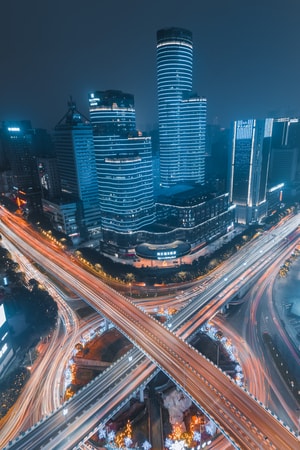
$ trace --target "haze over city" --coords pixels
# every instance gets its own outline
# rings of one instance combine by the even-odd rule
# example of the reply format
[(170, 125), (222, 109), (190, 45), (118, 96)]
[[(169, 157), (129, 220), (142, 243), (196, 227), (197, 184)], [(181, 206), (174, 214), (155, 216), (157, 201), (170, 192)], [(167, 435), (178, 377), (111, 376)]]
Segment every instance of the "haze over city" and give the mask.
[(300, 116), (298, 43), (300, 0), (256, 0), (252, 1), (220, 0), (88, 1), (16, 2), (4, 5), (1, 15), (2, 59), (0, 94), (0, 446), (3, 450), (140, 449), (264, 449), (293, 450), (300, 441), (300, 305), (299, 301), (300, 225)]
[(53, 129), (63, 114), (68, 97), (72, 95), (79, 109), (88, 116), (88, 93), (94, 90), (118, 89), (134, 94), (138, 129), (149, 130), (157, 123), (156, 56), (156, 33), (158, 29), (173, 26), (183, 27), (192, 31), (194, 44), (194, 91), (208, 99), (208, 122), (216, 121), (223, 126), (229, 126), (233, 120), (252, 117), (261, 118), (269, 116), (298, 116), (300, 99), (298, 86), (300, 74), (300, 63), (297, 57), (300, 34), (298, 23), (300, 5), (297, 0), (255, 0), (251, 2), (232, 0), (226, 2), (219, 0), (188, 0), (184, 3), (178, 0), (150, 1), (107, 1), (89, 0), (83, 3), (77, 0), (42, 2), (30, 0), (6, 2), (1, 6), (1, 49), (0, 120), (31, 120), (34, 127)]

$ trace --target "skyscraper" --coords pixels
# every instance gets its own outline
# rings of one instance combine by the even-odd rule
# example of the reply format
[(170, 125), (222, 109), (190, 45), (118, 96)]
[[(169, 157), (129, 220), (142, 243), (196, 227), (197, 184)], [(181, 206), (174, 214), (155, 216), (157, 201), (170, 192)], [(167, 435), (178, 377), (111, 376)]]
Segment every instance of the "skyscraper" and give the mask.
[(273, 119), (258, 120), (252, 119), (244, 120), (235, 121), (233, 127), (232, 150), (230, 188), (230, 199), (236, 206), (236, 222), (248, 224), (252, 222), (256, 222), (267, 214), (267, 209), (266, 198), (270, 151)]
[(193, 60), (193, 45), (191, 32), (180, 28), (168, 28), (157, 31), (157, 72), (158, 106), (160, 149), (160, 179), (162, 187), (169, 187), (179, 184), (204, 183), (206, 115), (206, 99), (199, 97), (192, 92)]
[(56, 126), (54, 136), (56, 153), (61, 180), (61, 186), (63, 192), (72, 196), (78, 203), (78, 212), (77, 216), (78, 224), (81, 236), (85, 238), (90, 237), (99, 233), (100, 219), (99, 194), (97, 180), (92, 127), (89, 121), (77, 110), (74, 102), (71, 99), (68, 104), (68, 111), (59, 122)]
[(283, 182), (285, 185), (285, 190), (292, 190), (300, 181), (300, 122), (299, 118), (278, 118), (274, 120), (272, 136), (272, 144), (270, 166), (269, 180), (274, 184)]
[(38, 157), (38, 168), (43, 197), (44, 199), (53, 200), (60, 198), (62, 194), (61, 185), (58, 167), (57, 161), (57, 157), (45, 157), (47, 158)]
[(26, 214), (34, 211), (40, 213), (42, 209), (41, 198), (41, 189), (38, 174), (36, 155), (37, 145), (37, 141), (40, 137), (38, 131), (32, 128), (30, 121), (25, 120), (14, 122), (3, 122), (3, 148), (7, 162), (7, 167), (10, 171), (10, 179), (7, 185), (8, 190), (11, 196), (16, 202), (20, 209)]
[(4, 305), (0, 299), (0, 379), (11, 361), (14, 355), (14, 351), (11, 342), (10, 329), (9, 325), (7, 321), (5, 312)]
[(155, 218), (155, 210), (154, 205), (151, 138), (143, 135), (136, 130), (134, 99), (133, 95), (114, 90), (98, 91), (90, 93), (89, 98), (90, 119), (93, 126), (95, 153), (100, 196), (101, 221), (103, 233), (110, 232), (110, 240), (117, 242), (119, 238), (118, 234), (123, 233), (127, 234), (140, 229), (154, 222)]

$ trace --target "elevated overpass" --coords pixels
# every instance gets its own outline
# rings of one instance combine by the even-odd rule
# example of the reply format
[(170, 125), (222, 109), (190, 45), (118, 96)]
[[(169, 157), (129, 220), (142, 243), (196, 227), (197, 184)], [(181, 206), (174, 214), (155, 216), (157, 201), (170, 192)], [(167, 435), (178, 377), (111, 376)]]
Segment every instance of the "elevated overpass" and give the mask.
[[(23, 236), (18, 243), (25, 252), (30, 251), (31, 255), (55, 275), (59, 273), (63, 281), (77, 287), (78, 291), (84, 298), (89, 298), (88, 303), (114, 323), (128, 338), (153, 360), (156, 365), (181, 386), (197, 405), (203, 410), (201, 403), (207, 405), (205, 413), (212, 418), (237, 448), (272, 448), (289, 449), (288, 444), (297, 445), (296, 437), (279, 422), (254, 399), (234, 384), (209, 362), (184, 342), (179, 339), (167, 328), (152, 319), (126, 299), (90, 275), (82, 272), (78, 267), (71, 264), (67, 264), (64, 258), (47, 249), (42, 250), (41, 245), (34, 244), (34, 239), (29, 235), (25, 241)], [(280, 437), (276, 431), (273, 427), (280, 427)], [(279, 447), (272, 441), (277, 441), (281, 443)], [(261, 425), (262, 414), (265, 424)]]

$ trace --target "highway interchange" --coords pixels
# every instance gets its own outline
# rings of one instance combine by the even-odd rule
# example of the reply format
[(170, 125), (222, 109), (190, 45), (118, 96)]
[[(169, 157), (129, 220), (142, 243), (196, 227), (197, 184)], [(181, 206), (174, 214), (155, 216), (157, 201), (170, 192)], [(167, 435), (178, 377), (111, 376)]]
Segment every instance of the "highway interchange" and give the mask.
[[(215, 420), (220, 427), (230, 438), (237, 448), (272, 448), (270, 437), (280, 440), (280, 447), (273, 448), (289, 448), (289, 441), (296, 444), (295, 436), (290, 433), (281, 430), (280, 435), (286, 434), (285, 438), (279, 437), (278, 432), (260, 426), (255, 416), (249, 423), (249, 416), (253, 402), (255, 414), (265, 414), (265, 410), (254, 400), (250, 396), (235, 385), (227, 377), (215, 372), (216, 368), (197, 353), (184, 342), (172, 333), (170, 329), (175, 331), (187, 323), (196, 312), (203, 308), (202, 300), (199, 295), (199, 305), (193, 309), (183, 308), (181, 322), (178, 318), (180, 314), (165, 327), (150, 318), (132, 303), (86, 273), (82, 274), (79, 267), (71, 263), (68, 272), (63, 274), (63, 281), (73, 287), (77, 285), (78, 292), (91, 303), (94, 308), (103, 314), (110, 320), (154, 362), (155, 366), (159, 367), (184, 388), (197, 404), (203, 409), (203, 402), (206, 407), (206, 413)], [(57, 274), (57, 268), (53, 260), (61, 259), (55, 254), (49, 253), (49, 249), (41, 250), (41, 244), (35, 244), (31, 235), (25, 238), (30, 241), (28, 248), (23, 237), (17, 244), (32, 255), (34, 247), (38, 248), (37, 254), (32, 256), (49, 269)], [(240, 258), (245, 258), (240, 260), (237, 268), (232, 268), (230, 272), (230, 280), (239, 278), (245, 271), (244, 263), (249, 267), (253, 267), (258, 257), (249, 253), (243, 256), (241, 251)], [(283, 229), (277, 235), (275, 231), (271, 240), (268, 234), (260, 244), (264, 258), (268, 249), (278, 246), (284, 245), (285, 240), (281, 239)], [(225, 277), (215, 283), (212, 289), (210, 298), (225, 294), (229, 279)], [(191, 326), (184, 328), (183, 333), (191, 334)], [(241, 406), (241, 398), (245, 395), (247, 405)], [(66, 263), (59, 262), (61, 275)], [(273, 416), (267, 413), (269, 424), (274, 420)], [(295, 222), (290, 229), (285, 230), (287, 235), (295, 226)], [(6, 233), (10, 233), (13, 226), (9, 224), (10, 231), (6, 228)], [(90, 289), (90, 284), (94, 284), (96, 289)], [(116, 300), (112, 305), (111, 297)], [(99, 299), (99, 286), (101, 290), (101, 294)], [(150, 328), (146, 326), (149, 320)], [(189, 358), (185, 358), (188, 351)], [(47, 264), (43, 259), (47, 258)], [(132, 312), (128, 313), (129, 307)]]

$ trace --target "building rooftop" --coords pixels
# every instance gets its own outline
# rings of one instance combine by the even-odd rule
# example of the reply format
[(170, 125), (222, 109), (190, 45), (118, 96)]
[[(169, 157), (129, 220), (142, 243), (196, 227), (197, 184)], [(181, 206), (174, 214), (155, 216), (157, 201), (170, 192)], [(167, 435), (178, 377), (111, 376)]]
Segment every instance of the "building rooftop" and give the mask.
[(175, 206), (190, 206), (199, 204), (215, 198), (216, 194), (208, 191), (206, 186), (199, 186), (193, 187), (186, 185), (179, 185), (171, 188), (165, 189), (161, 188), (158, 192), (157, 199), (157, 203), (166, 203), (171, 204)]

